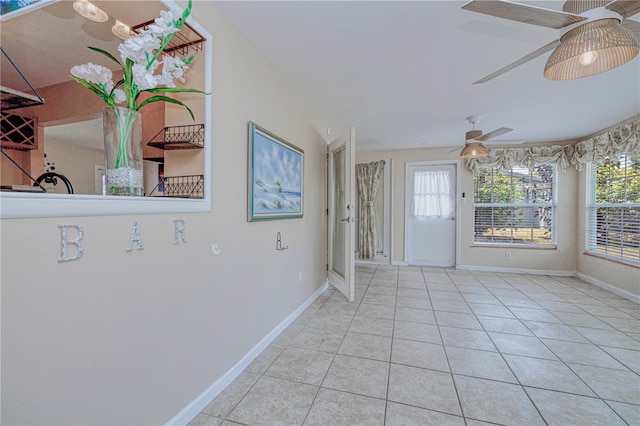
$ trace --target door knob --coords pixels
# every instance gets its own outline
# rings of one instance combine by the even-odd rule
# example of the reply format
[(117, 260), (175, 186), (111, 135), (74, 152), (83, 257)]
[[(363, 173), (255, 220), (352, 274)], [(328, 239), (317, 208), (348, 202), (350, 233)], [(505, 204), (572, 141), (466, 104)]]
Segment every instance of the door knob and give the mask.
[(351, 221), (351, 217), (348, 217), (344, 218), (339, 221), (344, 222), (350, 223)]

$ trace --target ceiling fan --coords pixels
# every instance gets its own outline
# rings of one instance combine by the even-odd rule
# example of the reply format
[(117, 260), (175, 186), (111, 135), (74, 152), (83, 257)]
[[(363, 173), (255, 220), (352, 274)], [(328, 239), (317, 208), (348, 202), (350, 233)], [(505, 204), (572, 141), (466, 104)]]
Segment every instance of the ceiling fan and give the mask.
[[(472, 125), (472, 130), (465, 133), (465, 146), (460, 154), (460, 158), (479, 158), (488, 156), (488, 152), (483, 143), (508, 132), (512, 131), (514, 129), (502, 127), (486, 134), (483, 134), (482, 130), (476, 130), (475, 125), (480, 121), (481, 117), (478, 115), (473, 115), (466, 118)], [(507, 141), (507, 143), (513, 143), (513, 141)], [(448, 152), (457, 151), (457, 147), (456, 149)]]
[(485, 77), (472, 84), (483, 83), (507, 72), (555, 48), (548, 60), (544, 72), (545, 78), (555, 80), (565, 80), (585, 77), (613, 69), (633, 59), (640, 50), (640, 22), (626, 19), (640, 12), (640, 0), (567, 0), (563, 6), (563, 12), (504, 0), (472, 0), (462, 6), (463, 9), (506, 19), (560, 30), (559, 38)]

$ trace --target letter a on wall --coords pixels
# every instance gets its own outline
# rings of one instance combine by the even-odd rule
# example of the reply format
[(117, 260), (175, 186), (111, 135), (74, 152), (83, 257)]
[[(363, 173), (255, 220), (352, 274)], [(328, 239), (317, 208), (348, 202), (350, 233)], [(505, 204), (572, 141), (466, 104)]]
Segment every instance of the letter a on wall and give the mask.
[(134, 241), (137, 242), (137, 250), (141, 250), (145, 248), (144, 247), (142, 241), (142, 237), (140, 231), (138, 227), (138, 223), (134, 221), (132, 230), (130, 236), (127, 249), (125, 250), (130, 253), (133, 249), (132, 248)]

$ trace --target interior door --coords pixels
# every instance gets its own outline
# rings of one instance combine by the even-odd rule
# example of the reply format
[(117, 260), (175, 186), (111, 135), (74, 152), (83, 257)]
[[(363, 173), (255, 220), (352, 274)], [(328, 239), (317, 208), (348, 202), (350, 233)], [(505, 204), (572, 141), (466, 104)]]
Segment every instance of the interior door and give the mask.
[(414, 265), (449, 267), (455, 265), (456, 240), (456, 180), (457, 172), (455, 164), (426, 165), (409, 163), (406, 168), (405, 223), (405, 262)]
[(347, 136), (338, 138), (329, 145), (328, 160), (328, 185), (329, 225), (328, 280), (334, 286), (351, 302), (355, 297), (355, 273), (354, 268), (355, 226), (354, 221), (355, 213), (355, 130), (352, 126)]

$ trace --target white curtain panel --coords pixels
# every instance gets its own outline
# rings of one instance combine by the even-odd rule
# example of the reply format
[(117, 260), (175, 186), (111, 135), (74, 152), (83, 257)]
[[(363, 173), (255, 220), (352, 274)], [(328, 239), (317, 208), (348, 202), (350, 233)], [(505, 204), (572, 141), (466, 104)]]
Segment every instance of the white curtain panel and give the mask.
[(374, 205), (377, 195), (380, 178), (384, 169), (385, 160), (356, 165), (356, 178), (359, 194), (359, 241), (360, 255), (362, 259), (374, 259), (376, 254), (377, 240), (376, 222)]
[(423, 171), (414, 173), (414, 204), (413, 213), (416, 217), (439, 218), (452, 218), (454, 215), (454, 196), (450, 173), (449, 171)]

